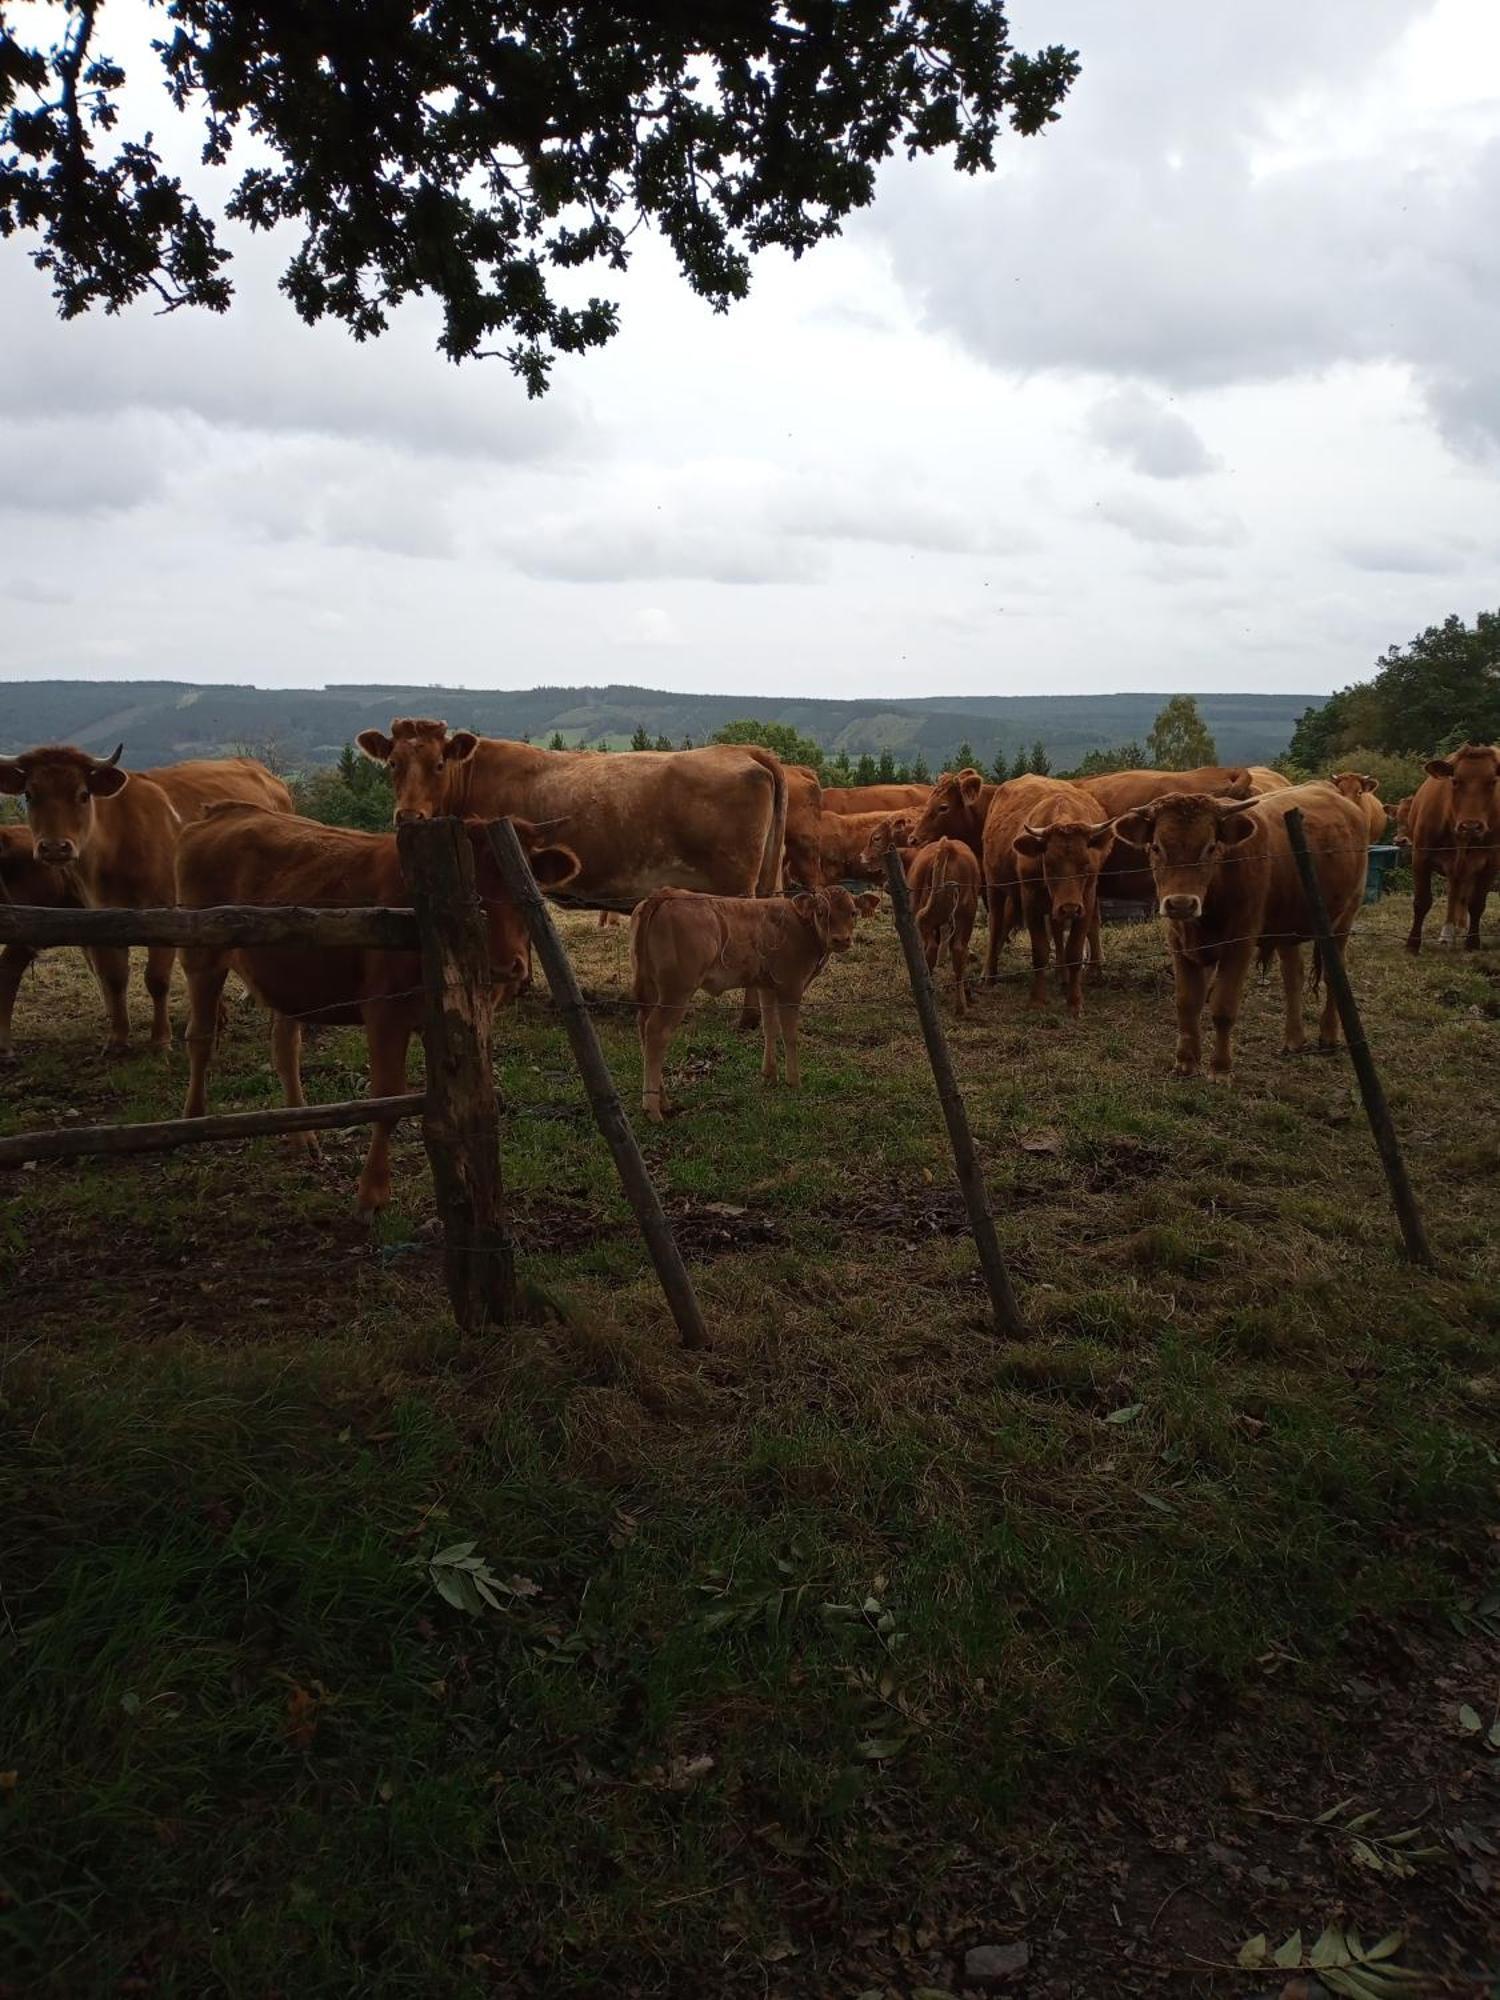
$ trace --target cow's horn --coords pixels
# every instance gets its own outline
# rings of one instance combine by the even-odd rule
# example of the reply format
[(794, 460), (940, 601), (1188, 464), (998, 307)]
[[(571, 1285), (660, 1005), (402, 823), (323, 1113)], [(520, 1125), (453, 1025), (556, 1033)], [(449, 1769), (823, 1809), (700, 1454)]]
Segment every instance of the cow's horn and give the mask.
[(101, 768), (107, 768), (118, 764), (123, 751), (123, 742), (121, 742), (109, 758), (104, 760), (96, 760), (96, 764), (101, 764)]

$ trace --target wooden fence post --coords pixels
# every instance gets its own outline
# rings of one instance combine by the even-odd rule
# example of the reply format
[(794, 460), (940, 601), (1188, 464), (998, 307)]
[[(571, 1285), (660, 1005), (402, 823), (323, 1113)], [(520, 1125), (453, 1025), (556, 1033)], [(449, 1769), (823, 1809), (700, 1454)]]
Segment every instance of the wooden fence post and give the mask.
[(1322, 971), (1332, 991), (1364, 1103), (1364, 1115), (1370, 1122), (1408, 1255), (1414, 1264), (1436, 1264), (1402, 1155), (1402, 1150), (1368, 1042), (1338, 941), (1328, 922), (1328, 908), (1308, 846), (1308, 833), (1297, 805), (1286, 814), (1286, 832), (1302, 883), (1322, 959)]
[(696, 1348), (706, 1344), (706, 1331), (694, 1288), (627, 1118), (568, 957), (511, 822), (502, 819), (489, 827), (490, 843), (505, 884), (522, 911), (568, 1037), (598, 1127), (608, 1146), (685, 1347)]
[(1430, 1267), (1435, 1263), (1416, 1198), (1408, 1178), (1396, 1130), (1364, 1030), (1338, 941), (1333, 936), (1322, 888), (1313, 865), (1301, 810), (1291, 807), (1283, 818), (1312, 919), (1324, 973), (1339, 1011), (1365, 1109), (1387, 1179), (1408, 1256), (1417, 1263)]
[(938, 1011), (934, 989), (913, 914), (908, 886), (899, 852), (890, 848), (885, 855), (886, 879), (921, 1026), (949, 1134), (957, 1175), (999, 1331), (1019, 1337), (1026, 1331), (997, 1240), (987, 1194)]
[(426, 1085), (423, 1130), (445, 1242), (445, 1275), (456, 1321), (467, 1330), (513, 1321), (515, 1314), (514, 1250), (504, 1210), (499, 1141), (499, 1116), (491, 1063), (492, 992), (487, 933), (475, 885), (472, 847), (462, 820), (445, 818), (404, 824), (398, 830), (398, 849), (421, 933), (425, 1018)]

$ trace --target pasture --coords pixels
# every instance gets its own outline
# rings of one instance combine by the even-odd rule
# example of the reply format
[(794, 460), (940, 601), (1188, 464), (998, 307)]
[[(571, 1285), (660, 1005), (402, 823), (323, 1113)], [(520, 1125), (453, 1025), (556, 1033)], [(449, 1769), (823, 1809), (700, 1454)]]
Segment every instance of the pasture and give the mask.
[[(396, 1141), (396, 1204), (372, 1232), (352, 1212), (363, 1133), (327, 1134), (317, 1168), (272, 1142), (34, 1169), (0, 1178), (0, 1274), (5, 1300), (0, 1937), (14, 1991), (83, 1995), (877, 1994), (960, 1991), (969, 1948), (1011, 1950), (1007, 1992), (1092, 1995), (1274, 1991), (1233, 1968), (1245, 1939), (1346, 1921), (1467, 1993), (1494, 1932), (1500, 1519), (1500, 952), (1403, 954), (1405, 900), (1363, 912), (1350, 964), (1442, 1270), (1408, 1270), (1346, 1058), (1279, 1061), (1280, 981), (1250, 985), (1231, 1086), (1172, 1081), (1171, 980), (1158, 928), (1107, 929), (1105, 977), (1072, 1024), (1055, 994), (1032, 1016), (1019, 952), (960, 1024), (944, 967), (939, 999), (1031, 1335), (1008, 1345), (992, 1334), (890, 917), (865, 924), (807, 997), (801, 1093), (762, 1089), (757, 1038), (734, 1035), (737, 997), (698, 1003), (667, 1064), (679, 1117), (644, 1126), (625, 931), (563, 919), (611, 1063), (698, 1284), (714, 1347), (683, 1355), (543, 993), (499, 1019), (505, 1165), (533, 1323), (479, 1339), (457, 1335), (444, 1305), (426, 1164), (413, 1126)], [(186, 1058), (97, 1058), (98, 1002), (77, 953), (50, 953), (30, 973), (16, 1012), (21, 1069), (0, 1075), (0, 1128), (177, 1114)], [(278, 1103), (265, 1016), (241, 995), (212, 1086), (214, 1110)], [(363, 1038), (343, 1030), (308, 1039), (309, 1097), (363, 1092)], [(436, 1553), (469, 1543), (500, 1605), (463, 1610)]]

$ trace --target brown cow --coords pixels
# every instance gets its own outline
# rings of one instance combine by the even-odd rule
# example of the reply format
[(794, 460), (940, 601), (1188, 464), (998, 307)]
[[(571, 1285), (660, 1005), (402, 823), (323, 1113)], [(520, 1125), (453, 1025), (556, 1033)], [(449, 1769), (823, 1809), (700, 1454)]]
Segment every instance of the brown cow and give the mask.
[(914, 850), (906, 871), (918, 929), (929, 971), (934, 973), (944, 948), (949, 952), (954, 975), (955, 1011), (962, 1017), (969, 1007), (966, 976), (971, 940), (982, 888), (981, 866), (965, 841), (944, 838)]
[[(25, 795), (36, 861), (61, 872), (72, 895), (85, 907), (141, 908), (167, 906), (173, 902), (173, 855), (180, 819), (165, 791), (150, 780), (119, 769), (120, 748), (106, 761), (69, 746), (44, 746), (0, 762), (0, 792)], [(129, 1026), (125, 995), (128, 976), (128, 950), (93, 951), (92, 962), (103, 993), (108, 1023), (105, 1053), (118, 1054), (128, 1050)], [(171, 953), (147, 954), (146, 984), (153, 1006), (152, 1048), (169, 1048), (171, 1036), (167, 1007)]]
[(984, 779), (979, 771), (969, 767), (957, 772), (944, 772), (928, 792), (913, 828), (913, 842), (920, 847), (942, 838), (953, 838), (966, 842), (977, 859), (982, 860), (984, 825), (996, 794), (1006, 788)]
[[(1250, 965), (1258, 954), (1275, 950), (1280, 957), (1285, 997), (1285, 1050), (1293, 1054), (1304, 1048), (1301, 944), (1315, 934), (1283, 821), (1293, 806), (1301, 810), (1334, 935), (1344, 945), (1363, 897), (1368, 850), (1362, 809), (1324, 782), (1312, 782), (1248, 802), (1201, 794), (1171, 794), (1125, 817), (1119, 831), (1149, 852), (1160, 913), (1169, 920), (1178, 1028), (1176, 1072), (1184, 1076), (1196, 1073), (1201, 1062), (1201, 1016), (1207, 995), (1216, 1036), (1210, 1074), (1227, 1079), (1232, 1063), (1232, 1038)], [(1319, 1047), (1331, 1051), (1337, 1044), (1338, 1012), (1329, 991), (1319, 1027)]]
[(1388, 816), (1386, 809), (1377, 796), (1378, 782), (1373, 776), (1349, 771), (1331, 774), (1330, 781), (1341, 794), (1357, 803), (1365, 815), (1369, 842), (1374, 845), (1383, 839)]
[[(1264, 789), (1282, 789), (1288, 781), (1265, 767), (1215, 766), (1185, 771), (1134, 769), (1090, 776), (1086, 786), (1108, 816), (1116, 817), (1174, 793), (1205, 794), (1247, 799)], [(1100, 900), (1153, 903), (1157, 899), (1148, 859), (1142, 850), (1121, 836), (1118, 826), (1116, 843), (1106, 863), (1100, 883)], [(1257, 780), (1268, 780), (1263, 788)]]
[(821, 802), (824, 814), (848, 815), (878, 811), (891, 812), (921, 811), (928, 797), (930, 788), (925, 784), (889, 784), (823, 787)]
[(209, 805), (228, 802), (262, 805), (272, 810), (291, 814), (295, 804), (287, 785), (255, 757), (240, 756), (228, 758), (187, 760), (139, 773), (160, 786), (167, 794), (182, 821), (197, 819)]
[(738, 989), (759, 994), (764, 1039), (763, 1077), (774, 1084), (778, 1075), (776, 1044), (778, 1025), (785, 1044), (787, 1083), (798, 1086), (797, 1025), (803, 993), (832, 953), (849, 949), (857, 915), (872, 913), (880, 900), (872, 894), (856, 898), (838, 887), (759, 901), (701, 895), (670, 888), (655, 892), (638, 906), (631, 919), (631, 949), (643, 1066), (643, 1109), (648, 1119), (659, 1123), (668, 1111), (661, 1077), (665, 1050), (698, 990), (717, 994)]
[(682, 886), (716, 893), (750, 896), (773, 894), (779, 886), (786, 813), (786, 788), (779, 761), (767, 750), (734, 746), (602, 756), (588, 752), (548, 750), (448, 729), (442, 721), (403, 719), (393, 722), (390, 735), (370, 728), (356, 738), (364, 754), (389, 766), (395, 791), (396, 823), (445, 813), (489, 820), (519, 814), (556, 832), (578, 857), (579, 869), (569, 888), (578, 897), (633, 902), (661, 886)]
[(820, 859), (824, 793), (817, 771), (804, 765), (783, 765), (786, 794), (783, 882), (788, 886), (816, 887), (822, 874)]
[[(273, 1059), (289, 1105), (301, 1105), (300, 1044), (303, 1023), (364, 1024), (372, 1097), (404, 1092), (409, 1038), (420, 1026), (424, 1007), (422, 962), (417, 952), (347, 948), (252, 947), (231, 951), (189, 946), (182, 953), (189, 991), (190, 1080), (183, 1116), (203, 1116), (222, 986), (231, 966), (273, 1017)], [(177, 852), (177, 898), (186, 909), (220, 905), (358, 907), (408, 903), (395, 837), (334, 827), (254, 806), (219, 805), (182, 829)], [(512, 999), (526, 979), (525, 922), (503, 886), (481, 823), (470, 824), (478, 888), (485, 904), (495, 998)], [(577, 875), (577, 855), (525, 821), (513, 822), (539, 884), (557, 888)], [(357, 1195), (361, 1210), (378, 1210), (390, 1201), (389, 1125), (375, 1125)], [(303, 1134), (293, 1140), (315, 1157), (316, 1135)]]
[[(825, 816), (821, 830), (818, 880), (813, 886), (831, 886), (850, 880), (878, 882), (883, 879), (883, 845), (909, 846), (912, 820), (906, 815), (883, 810), (856, 814)], [(877, 850), (873, 844), (878, 836), (884, 844)]]
[(1477, 949), (1484, 907), (1500, 866), (1500, 746), (1466, 743), (1449, 757), (1427, 761), (1427, 777), (1414, 797), (1407, 816), (1414, 879), (1413, 920), (1406, 947), (1414, 954), (1420, 952), (1423, 927), (1432, 903), (1432, 874), (1443, 873), (1448, 881), (1447, 911), (1439, 943), (1453, 944), (1466, 911), (1465, 950)]
[(1409, 816), (1415, 795), (1409, 793), (1397, 801), (1391, 810), (1394, 832), (1394, 843), (1397, 847), (1410, 850)]
[(1033, 974), (1030, 1005), (1043, 1005), (1050, 936), (1069, 1010), (1076, 1015), (1082, 1006), (1081, 978), (1086, 943), (1093, 963), (1098, 964), (1098, 889), (1100, 870), (1114, 842), (1113, 828), (1090, 790), (1065, 780), (1028, 774), (996, 789), (984, 828), (983, 861), (989, 920), (985, 980), (995, 979), (999, 951), (1017, 920), (1025, 923), (1031, 939)]

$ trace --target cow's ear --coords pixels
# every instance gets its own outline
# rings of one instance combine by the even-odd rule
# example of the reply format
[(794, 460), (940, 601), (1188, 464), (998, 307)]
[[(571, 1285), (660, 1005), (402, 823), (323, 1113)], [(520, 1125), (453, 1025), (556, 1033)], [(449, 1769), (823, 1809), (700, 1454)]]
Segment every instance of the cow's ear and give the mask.
[(1093, 828), (1089, 831), (1087, 843), (1090, 850), (1102, 850), (1106, 853), (1115, 841), (1116, 833), (1113, 824), (1108, 822)]
[(855, 898), (855, 909), (862, 916), (872, 916), (878, 912), (880, 907), (880, 898), (877, 893), (865, 892)]
[(88, 792), (95, 797), (109, 797), (118, 794), (129, 781), (129, 774), (112, 764), (96, 765), (88, 774), (86, 781)]
[(1224, 784), (1217, 789), (1216, 796), (1239, 799), (1248, 798), (1254, 791), (1253, 781), (1249, 770), (1242, 767), (1235, 767), (1227, 772)]
[(480, 739), (474, 732), (462, 730), (451, 733), (444, 744), (444, 762), (465, 763), (473, 756)]
[(388, 762), (394, 747), (393, 739), (381, 730), (371, 728), (360, 731), (355, 738), (357, 746), (365, 756), (375, 762), (381, 763)]
[(26, 770), (19, 760), (3, 759), (0, 763), (0, 794), (17, 795), (24, 793), (27, 782)]
[(1115, 821), (1114, 830), (1117, 838), (1129, 844), (1144, 847), (1150, 844), (1154, 827), (1154, 817), (1149, 811), (1140, 809), (1123, 814)]
[(1435, 758), (1425, 762), (1424, 768), (1428, 775), (1438, 778), (1451, 778), (1454, 774), (1454, 765), (1451, 759)]
[(958, 786), (961, 798), (966, 806), (973, 806), (981, 796), (984, 780), (976, 769), (968, 768), (958, 774)]
[(528, 849), (528, 858), (534, 878), (540, 886), (557, 889), (574, 880), (581, 871), (581, 859), (569, 848), (554, 844)]
[(816, 929), (820, 919), (827, 911), (827, 897), (818, 891), (804, 891), (793, 896), (791, 900), (793, 909), (798, 917), (811, 928)]
[(1362, 792), (1373, 793), (1378, 790), (1378, 782), (1376, 778), (1367, 774), (1362, 774), (1360, 780)]
[(1248, 840), (1257, 830), (1259, 822), (1249, 813), (1239, 811), (1223, 821), (1219, 829), (1219, 840), (1226, 846), (1236, 846)]
[(1031, 858), (1038, 858), (1044, 854), (1046, 842), (1044, 836), (1024, 830), (1014, 838), (1012, 845), (1015, 853)]

